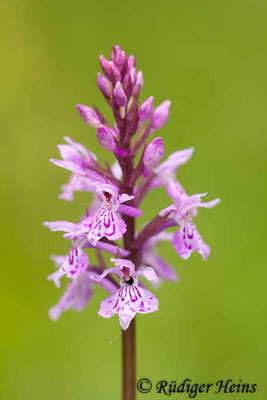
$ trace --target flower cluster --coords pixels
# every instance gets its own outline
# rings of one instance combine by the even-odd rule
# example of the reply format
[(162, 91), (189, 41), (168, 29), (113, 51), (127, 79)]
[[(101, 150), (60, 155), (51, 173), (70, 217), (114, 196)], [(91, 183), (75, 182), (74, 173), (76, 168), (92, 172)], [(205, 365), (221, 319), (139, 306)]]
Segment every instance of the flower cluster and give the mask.
[[(137, 313), (150, 313), (158, 310), (158, 301), (139, 279), (141, 276), (151, 282), (159, 283), (163, 280), (177, 281), (176, 271), (158, 254), (158, 247), (162, 241), (171, 241), (178, 255), (184, 259), (188, 259), (194, 251), (200, 253), (204, 260), (209, 256), (210, 248), (203, 240), (193, 220), (199, 207), (210, 208), (218, 203), (219, 199), (207, 202), (201, 202), (207, 193), (188, 195), (176, 177), (178, 168), (189, 160), (193, 154), (194, 148), (173, 152), (163, 163), (164, 149), (162, 137), (153, 138), (154, 133), (167, 122), (169, 115), (170, 101), (166, 101), (154, 108), (152, 95), (139, 106), (140, 91), (143, 85), (143, 73), (136, 70), (135, 59), (132, 55), (128, 56), (117, 45), (112, 48), (110, 61), (101, 55), (100, 62), (103, 73), (97, 73), (97, 85), (114, 113), (115, 123), (111, 124), (96, 107), (92, 108), (79, 104), (77, 108), (84, 122), (91, 127), (96, 129), (96, 136), (102, 148), (113, 153), (116, 159), (112, 167), (106, 162), (104, 167), (99, 164), (96, 156), (81, 144), (75, 142), (69, 137), (64, 137), (66, 143), (58, 146), (61, 159), (51, 159), (51, 162), (71, 172), (69, 182), (62, 187), (62, 192), (59, 197), (68, 201), (73, 201), (75, 191), (90, 192), (93, 196), (91, 207), (86, 209), (86, 214), (81, 217), (78, 223), (64, 221), (45, 222), (44, 225), (53, 231), (63, 231), (63, 237), (70, 241), (70, 249), (66, 256), (51, 256), (57, 270), (47, 277), (60, 287), (60, 279), (64, 276), (69, 279), (68, 285), (58, 304), (51, 308), (49, 312), (51, 319), (56, 320), (63, 311), (71, 308), (77, 311), (81, 310), (86, 306), (93, 294), (93, 286), (97, 284), (110, 294), (101, 304), (98, 314), (106, 319), (118, 314), (122, 329), (126, 330)], [(160, 211), (153, 220), (146, 223), (140, 232), (135, 232), (135, 219), (142, 216), (141, 204), (146, 194), (160, 187), (165, 187), (170, 200), (168, 207)], [(95, 265), (91, 265), (86, 249), (95, 249), (98, 261)], [(107, 268), (102, 251), (117, 257), (109, 259), (115, 266)], [(177, 227), (175, 234), (166, 230), (171, 227)]]

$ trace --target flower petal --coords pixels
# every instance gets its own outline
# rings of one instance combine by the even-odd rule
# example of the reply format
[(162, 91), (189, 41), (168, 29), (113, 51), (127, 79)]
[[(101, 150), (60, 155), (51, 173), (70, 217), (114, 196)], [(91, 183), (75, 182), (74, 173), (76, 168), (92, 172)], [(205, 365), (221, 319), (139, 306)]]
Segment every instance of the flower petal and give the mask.
[(49, 313), (50, 318), (55, 321), (59, 318), (62, 312), (69, 309), (73, 309), (76, 311), (81, 311), (87, 304), (93, 295), (93, 291), (91, 287), (89, 278), (84, 274), (73, 280), (71, 280), (68, 285), (66, 290), (63, 294), (58, 303), (58, 304), (50, 308)]
[(100, 309), (98, 313), (101, 316), (105, 318), (109, 318), (118, 313), (122, 329), (125, 330), (127, 329), (131, 321), (135, 316), (137, 312), (144, 313), (148, 313), (156, 311), (158, 308), (158, 301), (152, 293), (146, 289), (144, 289), (135, 285), (123, 285), (117, 292), (101, 302)]
[(210, 247), (205, 244), (196, 227), (193, 222), (189, 221), (181, 226), (179, 230), (175, 233), (172, 241), (177, 253), (184, 259), (188, 259), (194, 250), (202, 255), (203, 260), (206, 260), (209, 255), (210, 251)]
[(137, 275), (143, 275), (146, 279), (150, 281), (155, 282), (158, 280), (157, 275), (154, 269), (155, 268), (149, 267), (145, 267), (143, 268), (142, 268), (137, 271)]
[(61, 231), (68, 232), (76, 230), (76, 226), (75, 224), (68, 221), (62, 220), (59, 221), (45, 222), (44, 221), (43, 225), (49, 228), (52, 232), (57, 231)]
[(59, 160), (51, 158), (50, 161), (54, 164), (60, 167), (68, 170), (75, 173), (81, 174), (85, 174), (84, 168), (82, 168), (77, 164), (72, 161)]
[(120, 239), (126, 231), (126, 225), (124, 221), (113, 212), (109, 210), (102, 208), (96, 215), (93, 220), (88, 233), (87, 238), (90, 243), (95, 246), (98, 241), (104, 236), (111, 241)]

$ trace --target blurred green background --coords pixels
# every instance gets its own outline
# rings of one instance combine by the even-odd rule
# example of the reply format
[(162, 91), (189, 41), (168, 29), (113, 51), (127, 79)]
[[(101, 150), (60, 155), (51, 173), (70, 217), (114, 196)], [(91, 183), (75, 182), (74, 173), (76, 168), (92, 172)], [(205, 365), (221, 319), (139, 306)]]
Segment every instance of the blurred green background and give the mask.
[[(138, 361), (137, 376), (150, 378), (153, 383), (163, 378), (180, 381), (187, 377), (196, 382), (212, 382), (224, 378), (259, 384), (255, 395), (230, 394), (217, 395), (218, 399), (263, 399), (267, 397), (266, 374), (266, 200), (266, 127), (267, 123), (266, 38), (267, 2), (262, 0), (195, 1), (191, 0), (116, 2), (64, 1), (2, 0), (1, 5), (1, 158), (3, 171), (1, 175), (2, 244), (1, 311), (1, 400), (51, 400), (118, 399), (120, 395), (120, 330), (117, 316), (105, 321), (97, 315), (99, 302), (105, 295), (101, 288), (96, 288), (96, 295), (83, 313), (65, 312), (56, 324), (48, 320), (47, 309), (56, 303), (62, 292), (45, 279), (54, 268), (49, 259), (49, 253), (64, 254), (69, 244), (56, 233), (51, 233), (41, 225), (41, 221), (60, 219), (77, 220), (91, 196), (78, 193), (73, 204), (57, 199), (61, 183), (67, 182), (69, 173), (48, 163), (49, 158), (58, 156), (56, 146), (66, 134), (90, 147), (103, 160), (105, 151), (99, 150), (94, 130), (85, 125), (75, 109), (75, 103), (96, 104), (104, 111), (108, 109), (95, 84), (99, 54), (109, 55), (111, 44), (119, 43), (129, 54), (134, 54), (146, 80), (141, 99), (154, 95), (156, 105), (168, 98), (172, 101), (171, 114), (168, 124), (159, 132), (164, 138), (166, 153), (195, 145), (196, 151), (191, 161), (180, 169), (179, 177), (189, 194), (209, 191), (209, 199), (219, 196), (223, 202), (212, 210), (201, 210), (196, 223), (205, 240), (213, 248), (210, 257), (205, 263), (197, 253), (186, 262), (178, 257), (171, 245), (164, 246), (162, 253), (178, 271), (181, 281), (176, 284), (165, 283), (156, 293), (160, 301), (160, 311), (137, 319)], [(158, 210), (170, 204), (168, 199), (161, 190), (151, 193), (143, 207), (147, 218), (153, 217)], [(166, 398), (152, 392), (137, 399)], [(214, 395), (198, 395), (202, 399), (212, 399)]]

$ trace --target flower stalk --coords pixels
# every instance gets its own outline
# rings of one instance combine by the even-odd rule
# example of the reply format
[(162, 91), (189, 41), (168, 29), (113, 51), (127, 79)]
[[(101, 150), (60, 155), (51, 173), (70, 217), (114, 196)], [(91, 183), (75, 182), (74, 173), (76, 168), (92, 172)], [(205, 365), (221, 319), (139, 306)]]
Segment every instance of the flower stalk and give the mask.
[(122, 400), (136, 400), (136, 332), (136, 318), (134, 318), (130, 324), (129, 328), (126, 331), (122, 330)]
[[(133, 318), (127, 330), (122, 330), (122, 400), (136, 400), (136, 318)], [(135, 218), (125, 216), (124, 218), (127, 228), (126, 232), (123, 239), (124, 245), (124, 249), (129, 250), (130, 253), (128, 259), (132, 261), (135, 265), (136, 259), (136, 252), (131, 248), (135, 237)], [(123, 171), (124, 183), (123, 191), (131, 195), (133, 194), (133, 187), (131, 184), (133, 172), (133, 161), (129, 155), (121, 165)]]

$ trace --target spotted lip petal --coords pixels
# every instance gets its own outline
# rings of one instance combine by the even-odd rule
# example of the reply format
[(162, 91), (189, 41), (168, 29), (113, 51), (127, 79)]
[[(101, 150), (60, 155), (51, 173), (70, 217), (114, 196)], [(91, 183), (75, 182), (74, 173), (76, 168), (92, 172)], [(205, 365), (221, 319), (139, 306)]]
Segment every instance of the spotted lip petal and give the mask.
[(93, 220), (90, 226), (89, 232), (87, 236), (88, 240), (94, 247), (98, 241), (104, 236), (108, 239), (112, 241), (120, 239), (126, 231), (126, 225), (123, 219), (122, 219), (115, 213), (113, 211), (102, 208), (96, 215)]
[[(103, 184), (97, 181), (96, 187), (96, 191), (99, 198), (102, 202), (102, 206), (93, 219), (89, 226), (88, 230), (87, 239), (94, 247), (98, 241), (104, 236), (111, 241), (120, 239), (126, 231), (126, 225), (124, 221), (116, 212), (121, 204), (134, 198), (134, 196), (130, 196), (126, 194), (119, 195), (118, 192), (114, 186), (107, 184)], [(139, 214), (139, 211), (134, 208), (127, 207), (125, 212), (133, 212)]]
[(105, 318), (109, 318), (118, 313), (122, 329), (126, 330), (137, 312), (142, 313), (148, 313), (156, 311), (158, 308), (158, 301), (153, 294), (146, 289), (138, 282), (137, 275), (142, 275), (154, 282), (157, 278), (154, 270), (150, 267), (143, 268), (143, 269), (136, 272), (135, 269), (135, 265), (129, 260), (125, 259), (111, 258), (111, 260), (115, 265), (115, 267), (104, 270), (101, 275), (90, 275), (90, 279), (100, 282), (110, 273), (115, 274), (120, 280), (121, 286), (117, 291), (102, 302), (98, 314)]
[(155, 297), (151, 292), (136, 285), (123, 285), (118, 291), (118, 292), (108, 297), (108, 298), (101, 302), (100, 309), (98, 314), (104, 318), (109, 318), (118, 313), (121, 327), (124, 331), (128, 328), (131, 321), (135, 316), (137, 312), (145, 314), (153, 312), (158, 309), (158, 301)]
[[(87, 268), (89, 264), (89, 260), (87, 254), (80, 248), (72, 246), (68, 254), (65, 258), (57, 271), (47, 277), (48, 280), (53, 280), (56, 286), (56, 287), (60, 287), (60, 278), (65, 275), (69, 278), (74, 279), (80, 274)], [(55, 261), (59, 261), (58, 259)]]
[(191, 220), (183, 224), (180, 228), (174, 235), (172, 242), (175, 248), (177, 253), (184, 259), (188, 259), (194, 250), (202, 255), (203, 260), (207, 259), (210, 253), (210, 247), (205, 244), (196, 227)]

